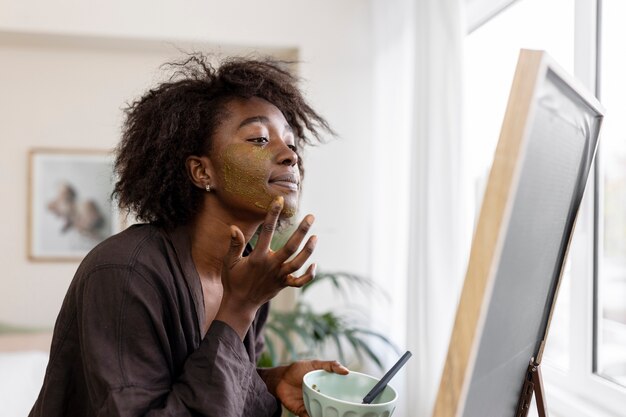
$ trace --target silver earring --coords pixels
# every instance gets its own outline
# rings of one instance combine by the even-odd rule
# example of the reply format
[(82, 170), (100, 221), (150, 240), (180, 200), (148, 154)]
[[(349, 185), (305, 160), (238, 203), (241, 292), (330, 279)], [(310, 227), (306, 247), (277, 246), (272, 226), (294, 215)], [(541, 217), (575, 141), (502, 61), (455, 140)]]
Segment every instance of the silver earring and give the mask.
[(207, 192), (211, 193), (209, 192), (211, 192), (211, 188), (209, 184), (206, 184), (205, 188)]

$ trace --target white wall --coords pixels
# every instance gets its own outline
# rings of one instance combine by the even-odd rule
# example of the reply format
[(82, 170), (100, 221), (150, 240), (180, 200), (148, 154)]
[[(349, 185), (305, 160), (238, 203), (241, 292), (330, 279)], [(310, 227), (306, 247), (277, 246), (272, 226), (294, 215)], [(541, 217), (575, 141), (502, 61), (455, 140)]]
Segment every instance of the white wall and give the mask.
[(315, 231), (320, 238), (315, 258), (321, 269), (340, 269), (367, 275), (369, 271), (370, 174), (372, 133), (372, 67), (369, 2), (361, 0), (321, 0), (309, 2), (291, 0), (185, 1), (76, 1), (0, 0), (0, 191), (3, 197), (0, 213), (2, 236), (0, 240), (0, 321), (19, 325), (52, 326), (77, 263), (32, 263), (26, 258), (27, 192), (27, 154), (32, 147), (91, 148), (102, 149), (113, 147), (118, 139), (122, 107), (158, 77), (157, 66), (176, 54), (171, 44), (197, 48), (210, 43), (223, 51), (252, 46), (281, 51), (297, 49), (301, 62), (300, 73), (307, 81), (304, 88), (310, 100), (340, 134), (340, 139), (309, 151), (302, 211), (315, 213), (317, 219)]

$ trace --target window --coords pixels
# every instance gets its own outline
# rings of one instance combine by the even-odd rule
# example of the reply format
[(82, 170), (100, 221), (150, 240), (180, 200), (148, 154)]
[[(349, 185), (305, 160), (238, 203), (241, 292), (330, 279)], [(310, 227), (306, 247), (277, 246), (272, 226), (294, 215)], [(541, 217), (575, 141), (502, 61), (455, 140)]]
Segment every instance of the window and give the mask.
[(624, 24), (626, 13), (626, 3), (622, 0), (604, 0), (600, 9), (601, 51), (599, 87), (603, 104), (608, 109), (602, 130), (601, 148), (599, 153), (598, 222), (598, 246), (596, 343), (595, 350), (596, 360), (594, 369), (597, 374), (617, 384), (626, 387), (626, 143), (621, 122), (626, 115), (626, 103), (623, 97), (626, 92), (626, 58), (624, 54), (623, 41), (626, 37), (626, 28)]
[(497, 141), (520, 48), (547, 50), (556, 61), (569, 72), (574, 72), (574, 0), (552, 0), (548, 2), (540, 0), (523, 0), (515, 3), (500, 14), (468, 35), (464, 44), (465, 86), (464, 98), (465, 136), (468, 151), (465, 160), (467, 176), (470, 182), (467, 186), (472, 190), (473, 208), (478, 212)]
[[(606, 0), (598, 7), (599, 0), (519, 0), (466, 36), (465, 46), (465, 114), (467, 153), (465, 157), (467, 185), (474, 197), (474, 207), (477, 214), (499, 133), (518, 54), (520, 48), (546, 50), (564, 69), (578, 78), (593, 92), (596, 82), (596, 35), (599, 26), (602, 43), (602, 61), (600, 77), (601, 101), (608, 110), (601, 133), (598, 168), (588, 184), (578, 217), (544, 355), (543, 370), (546, 397), (551, 417), (605, 417), (626, 416), (626, 143), (618, 122), (626, 118), (626, 63), (622, 43), (626, 36), (626, 3), (622, 0)], [(603, 23), (598, 26), (598, 16)]]

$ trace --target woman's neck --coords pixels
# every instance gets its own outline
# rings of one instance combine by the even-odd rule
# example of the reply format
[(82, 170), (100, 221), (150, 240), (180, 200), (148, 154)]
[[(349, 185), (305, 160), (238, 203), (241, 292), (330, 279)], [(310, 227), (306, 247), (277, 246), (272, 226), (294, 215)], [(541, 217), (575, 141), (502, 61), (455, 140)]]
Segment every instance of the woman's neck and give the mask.
[(260, 224), (258, 222), (254, 223), (247, 223), (231, 219), (225, 218), (217, 213), (212, 213), (208, 210), (202, 210), (196, 217), (192, 223), (190, 229), (190, 234), (192, 257), (201, 279), (214, 280), (220, 280), (223, 260), (229, 250), (231, 239), (230, 225), (235, 225), (241, 230), (247, 243), (256, 231)]

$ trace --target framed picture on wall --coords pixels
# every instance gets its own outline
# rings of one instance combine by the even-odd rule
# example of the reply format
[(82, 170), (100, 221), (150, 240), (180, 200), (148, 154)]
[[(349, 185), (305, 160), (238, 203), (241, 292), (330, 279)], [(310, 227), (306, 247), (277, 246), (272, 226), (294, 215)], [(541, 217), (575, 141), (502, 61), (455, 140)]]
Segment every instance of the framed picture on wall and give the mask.
[(47, 149), (33, 149), (29, 156), (29, 174), (28, 257), (34, 261), (80, 261), (94, 246), (121, 229), (118, 212), (111, 199), (114, 184), (113, 175), (113, 157), (111, 152), (87, 150)]

